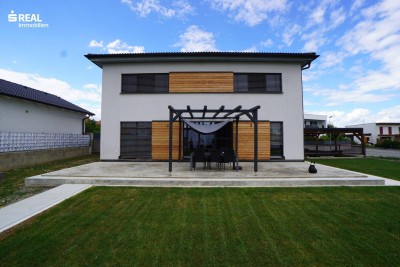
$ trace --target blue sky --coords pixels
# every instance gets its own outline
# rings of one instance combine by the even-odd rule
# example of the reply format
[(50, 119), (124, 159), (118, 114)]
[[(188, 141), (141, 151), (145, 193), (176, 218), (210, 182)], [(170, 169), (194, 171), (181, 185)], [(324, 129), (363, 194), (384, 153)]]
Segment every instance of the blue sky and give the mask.
[[(101, 70), (83, 56), (88, 53), (122, 53), (198, 51), (306, 52), (316, 52), (320, 56), (308, 70), (303, 71), (304, 101), (304, 112), (332, 116), (331, 122), (337, 126), (380, 121), (400, 122), (400, 0), (369, 1), (365, 0), (306, 0), (302, 1), (276, 0), (175, 0), (171, 1), (151, 0), (62, 1), (58, 0), (2, 0), (0, 6), (0, 78), (12, 81), (55, 94), (96, 113), (96, 119), (101, 119)], [(39, 22), (41, 27), (29, 28), (19, 25)], [(21, 17), (32, 21), (20, 22), (20, 14), (35, 14)], [(10, 14), (17, 15), (17, 22), (10, 21)]]

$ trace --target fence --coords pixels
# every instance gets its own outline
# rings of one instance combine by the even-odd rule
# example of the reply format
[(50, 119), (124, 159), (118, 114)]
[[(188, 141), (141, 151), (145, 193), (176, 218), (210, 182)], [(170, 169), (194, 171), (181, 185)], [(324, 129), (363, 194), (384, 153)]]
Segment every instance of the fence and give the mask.
[(62, 148), (87, 147), (90, 146), (90, 142), (91, 140), (89, 135), (75, 134), (44, 133), (29, 133), (7, 132), (0, 132), (0, 152), (7, 152), (30, 151), (47, 149)]
[(362, 145), (355, 144), (350, 141), (337, 141), (336, 146), (334, 142), (324, 141), (304, 141), (305, 156), (350, 156), (363, 155)]

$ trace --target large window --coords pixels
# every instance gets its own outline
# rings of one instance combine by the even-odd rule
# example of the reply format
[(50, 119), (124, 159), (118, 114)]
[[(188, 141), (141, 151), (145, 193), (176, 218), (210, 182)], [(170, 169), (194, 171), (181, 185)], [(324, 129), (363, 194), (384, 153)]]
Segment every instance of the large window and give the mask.
[(271, 158), (283, 158), (283, 123), (281, 122), (271, 122), (270, 124), (271, 144)]
[(122, 81), (121, 92), (124, 93), (168, 93), (169, 89), (169, 79), (168, 74), (122, 74)]
[(282, 93), (282, 75), (279, 73), (234, 73), (234, 91), (240, 93)]
[(152, 122), (121, 122), (121, 128), (120, 151), (120, 159), (151, 159), (152, 155), (151, 151), (152, 147), (151, 143), (152, 141)]
[[(232, 122), (230, 122), (216, 132), (208, 134), (203, 134), (196, 131), (186, 124), (184, 124), (183, 145), (183, 152), (186, 157), (190, 155), (190, 153), (197, 149), (202, 149), (206, 151), (210, 151), (216, 149), (233, 149), (233, 127)], [(209, 124), (209, 121), (204, 123)]]

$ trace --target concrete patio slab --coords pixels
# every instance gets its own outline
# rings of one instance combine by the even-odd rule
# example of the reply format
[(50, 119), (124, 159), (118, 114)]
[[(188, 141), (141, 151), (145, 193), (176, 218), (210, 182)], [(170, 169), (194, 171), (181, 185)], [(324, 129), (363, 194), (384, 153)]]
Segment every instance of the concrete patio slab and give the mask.
[(155, 186), (184, 187), (188, 186), (199, 187), (206, 186), (229, 187), (248, 187), (289, 186), (317, 186), (384, 185), (385, 179), (378, 177), (373, 177), (363, 174), (317, 164), (318, 174), (308, 174), (309, 162), (263, 162), (258, 165), (258, 171), (255, 176), (252, 162), (243, 162), (239, 164), (244, 168), (240, 171), (234, 171), (231, 166), (226, 165), (226, 170), (218, 170), (214, 167), (211, 171), (202, 169), (202, 164), (194, 171), (190, 171), (188, 162), (173, 162), (173, 173), (168, 173), (168, 162), (97, 162), (27, 178), (24, 183), (28, 186), (53, 186), (63, 184), (121, 185), (132, 186)]

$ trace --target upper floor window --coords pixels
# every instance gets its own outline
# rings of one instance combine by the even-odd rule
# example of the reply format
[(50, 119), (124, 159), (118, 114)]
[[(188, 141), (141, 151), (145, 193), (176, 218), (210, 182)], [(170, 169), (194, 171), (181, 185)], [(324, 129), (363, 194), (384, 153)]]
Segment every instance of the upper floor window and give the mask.
[(234, 91), (237, 92), (260, 93), (282, 93), (282, 75), (279, 73), (234, 73)]
[(168, 74), (122, 74), (122, 78), (121, 93), (168, 93), (169, 89), (169, 81)]

